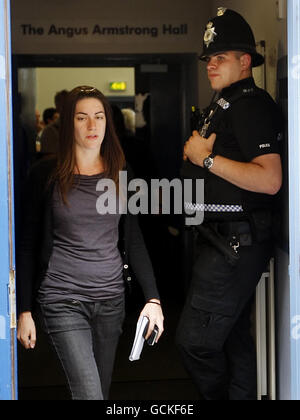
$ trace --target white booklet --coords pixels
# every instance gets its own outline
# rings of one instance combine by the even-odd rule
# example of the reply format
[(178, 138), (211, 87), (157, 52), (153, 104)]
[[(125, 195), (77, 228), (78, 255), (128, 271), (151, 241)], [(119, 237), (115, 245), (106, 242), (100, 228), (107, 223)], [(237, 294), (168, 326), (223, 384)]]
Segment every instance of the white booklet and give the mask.
[(148, 329), (149, 321), (148, 317), (144, 316), (140, 317), (137, 323), (136, 331), (134, 341), (129, 358), (130, 362), (131, 361), (139, 360), (143, 347), (147, 330)]

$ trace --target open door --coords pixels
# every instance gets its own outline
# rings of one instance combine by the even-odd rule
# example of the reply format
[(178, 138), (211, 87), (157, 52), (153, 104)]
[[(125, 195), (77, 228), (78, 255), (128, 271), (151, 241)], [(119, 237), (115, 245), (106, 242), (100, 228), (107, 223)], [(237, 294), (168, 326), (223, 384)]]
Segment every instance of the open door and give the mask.
[(11, 90), (10, 63), (11, 59), (10, 44), (10, 0), (0, 0), (0, 108), (2, 112), (0, 114), (0, 250), (0, 327), (0, 400), (13, 400), (17, 398), (16, 391), (16, 361), (15, 350), (16, 346), (15, 339), (16, 320), (15, 301), (14, 238), (13, 207), (12, 150), (12, 129), (11, 118), (12, 114), (11, 101)]

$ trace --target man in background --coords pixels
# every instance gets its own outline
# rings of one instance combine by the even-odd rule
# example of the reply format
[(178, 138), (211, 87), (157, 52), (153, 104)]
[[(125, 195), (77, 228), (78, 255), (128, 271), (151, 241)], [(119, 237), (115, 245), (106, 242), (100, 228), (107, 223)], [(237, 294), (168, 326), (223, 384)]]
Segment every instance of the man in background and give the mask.
[[(40, 138), (40, 153), (43, 155), (54, 155), (58, 152), (59, 138), (59, 134), (60, 120), (58, 116), (55, 121), (46, 126), (43, 131)], [(56, 93), (54, 100), (57, 113), (60, 115), (62, 111), (65, 99), (68, 93), (67, 89)]]

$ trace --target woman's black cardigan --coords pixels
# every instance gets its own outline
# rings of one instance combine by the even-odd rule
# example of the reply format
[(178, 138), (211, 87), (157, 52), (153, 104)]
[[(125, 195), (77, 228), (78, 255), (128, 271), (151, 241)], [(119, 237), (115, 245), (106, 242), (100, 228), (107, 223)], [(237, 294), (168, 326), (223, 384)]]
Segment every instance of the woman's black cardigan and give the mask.
[[(29, 175), (24, 203), (24, 208), (22, 230), (22, 237), (17, 255), (17, 295), (18, 313), (33, 310), (38, 289), (46, 272), (52, 251), (53, 244), (52, 199), (54, 184), (49, 183), (50, 176), (57, 162), (53, 159), (40, 161), (34, 165)], [(119, 230), (119, 246), (123, 260), (125, 282), (130, 282), (131, 278), (127, 267), (129, 266), (141, 286), (146, 300), (159, 297), (152, 266), (139, 226), (138, 217), (130, 214), (121, 215)], [(130, 179), (129, 169), (128, 167), (128, 179)]]

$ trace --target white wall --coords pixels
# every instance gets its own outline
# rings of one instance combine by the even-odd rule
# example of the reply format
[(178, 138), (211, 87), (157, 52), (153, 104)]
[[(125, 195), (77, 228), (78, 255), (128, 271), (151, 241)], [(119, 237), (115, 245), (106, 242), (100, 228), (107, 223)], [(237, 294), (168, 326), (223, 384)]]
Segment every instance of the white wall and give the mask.
[[(101, 91), (106, 96), (135, 96), (134, 75), (134, 68), (119, 68), (114, 68), (36, 68), (36, 107), (42, 115), (43, 110), (50, 107), (54, 107), (54, 96), (56, 92), (65, 89), (70, 90), (79, 85), (86, 85), (95, 87)], [(114, 81), (125, 81), (127, 84), (127, 90), (123, 92), (111, 92), (109, 89), (109, 83)]]

